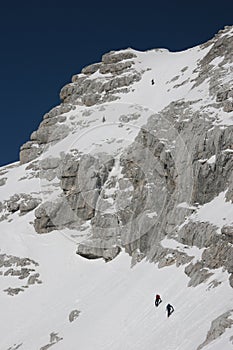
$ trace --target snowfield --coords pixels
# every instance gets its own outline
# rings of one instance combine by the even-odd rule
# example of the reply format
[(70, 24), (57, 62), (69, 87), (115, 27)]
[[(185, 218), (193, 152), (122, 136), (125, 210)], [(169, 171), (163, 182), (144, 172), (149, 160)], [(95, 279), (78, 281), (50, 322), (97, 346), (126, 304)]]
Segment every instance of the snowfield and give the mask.
[[(17, 296), (11, 296), (1, 293), (2, 308), (1, 331), (4, 335), (1, 339), (1, 349), (7, 349), (14, 344), (24, 344), (20, 347), (25, 350), (39, 349), (49, 343), (50, 334), (54, 332), (62, 339), (55, 344), (54, 349), (67, 349), (74, 350), (78, 347), (85, 350), (120, 349), (144, 349), (185, 350), (196, 349), (199, 344), (203, 342), (210, 327), (210, 321), (228, 310), (233, 301), (233, 294), (228, 282), (227, 274), (219, 269), (207, 282), (196, 287), (187, 288), (189, 278), (183, 273), (184, 267), (177, 268), (174, 266), (158, 269), (157, 265), (144, 260), (131, 268), (131, 258), (124, 252), (111, 262), (105, 263), (101, 260), (89, 261), (80, 257), (75, 254), (76, 245), (64, 236), (62, 232), (53, 232), (46, 235), (36, 236), (31, 225), (25, 225), (24, 220), (19, 220), (17, 226), (13, 223), (2, 225), (1, 234), (4, 238), (1, 247), (4, 252), (34, 259), (39, 265), (35, 270), (40, 273), (41, 284), (33, 285)], [(206, 349), (232, 349), (232, 344), (229, 338), (233, 333), (229, 331), (225, 336), (206, 346)], [(14, 277), (1, 277), (1, 291), (9, 285), (19, 288), (23, 283)], [(174, 306), (175, 311), (168, 320), (165, 309), (168, 302)], [(159, 291), (163, 301), (157, 309), (154, 305), (154, 296)], [(69, 315), (72, 310), (80, 310), (80, 315), (70, 324)], [(214, 279), (222, 283), (216, 288), (211, 287), (211, 283)]]

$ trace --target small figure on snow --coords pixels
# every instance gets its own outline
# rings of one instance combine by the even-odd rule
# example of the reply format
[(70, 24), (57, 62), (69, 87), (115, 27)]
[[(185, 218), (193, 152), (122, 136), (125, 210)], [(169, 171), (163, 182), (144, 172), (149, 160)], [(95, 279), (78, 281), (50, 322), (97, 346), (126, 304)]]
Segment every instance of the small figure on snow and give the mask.
[(105, 122), (106, 120), (105, 115), (104, 117), (103, 115), (102, 122)]
[(151, 80), (151, 81), (152, 86), (153, 85), (155, 84), (154, 79)]
[(166, 308), (167, 312), (167, 317), (168, 317), (174, 312), (174, 308), (171, 304), (167, 304)]
[(155, 301), (155, 306), (158, 307), (159, 305), (162, 301), (162, 300), (159, 294), (156, 294)]

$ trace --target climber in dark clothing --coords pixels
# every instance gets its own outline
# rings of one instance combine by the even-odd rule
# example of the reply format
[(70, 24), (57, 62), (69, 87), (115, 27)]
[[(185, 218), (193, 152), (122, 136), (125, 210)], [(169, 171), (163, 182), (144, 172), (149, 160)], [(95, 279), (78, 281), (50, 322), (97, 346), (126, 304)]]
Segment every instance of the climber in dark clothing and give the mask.
[(161, 297), (159, 296), (161, 295), (156, 294), (155, 301), (155, 305), (156, 307), (159, 306), (159, 305), (162, 301)]
[(174, 311), (174, 309), (172, 305), (171, 304), (167, 304), (166, 308), (167, 312), (167, 317), (169, 317)]
[(151, 81), (152, 86), (153, 85), (155, 84), (154, 79), (151, 80)]

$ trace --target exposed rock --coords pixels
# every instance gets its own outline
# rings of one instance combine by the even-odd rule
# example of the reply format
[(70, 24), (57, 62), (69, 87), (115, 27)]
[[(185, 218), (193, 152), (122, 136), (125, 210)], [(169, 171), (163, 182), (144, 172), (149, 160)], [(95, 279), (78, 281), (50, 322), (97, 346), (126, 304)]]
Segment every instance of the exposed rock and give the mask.
[(222, 236), (223, 234), (225, 238), (229, 243), (233, 244), (233, 226), (231, 226), (225, 225), (227, 226), (223, 226), (221, 230)]
[(44, 119), (53, 118), (57, 116), (62, 115), (62, 114), (70, 112), (71, 110), (75, 110), (75, 106), (67, 104), (62, 104), (58, 106), (57, 106), (52, 109), (47, 113), (43, 116)]
[(232, 272), (229, 278), (229, 282), (231, 287), (233, 288), (233, 274)]
[(19, 343), (21, 344), (15, 344), (6, 350), (16, 350), (20, 348), (23, 344), (24, 343)]
[(185, 272), (190, 278), (190, 282), (189, 280), (188, 286), (190, 286), (194, 287), (201, 283), (205, 282), (213, 273), (211, 272), (209, 272), (209, 270), (202, 267), (204, 266), (202, 262), (198, 262), (194, 264), (192, 263), (186, 266), (185, 271)]
[[(197, 101), (178, 100), (171, 103), (158, 113), (151, 115), (130, 146), (122, 151), (119, 158), (120, 176), (112, 176), (111, 172), (117, 159), (101, 155), (94, 156), (82, 154), (52, 159), (46, 158), (40, 162), (41, 178), (50, 181), (56, 178), (60, 179), (61, 194), (53, 201), (44, 203), (36, 209), (35, 229), (40, 234), (63, 228), (74, 228), (80, 230), (87, 220), (90, 225), (88, 232), (88, 240), (82, 241), (78, 248), (80, 255), (92, 258), (102, 257), (107, 261), (117, 254), (120, 247), (133, 256), (132, 263), (146, 256), (151, 261), (157, 262), (160, 267), (172, 264), (180, 265), (189, 263), (192, 257), (178, 251), (164, 248), (160, 243), (165, 236), (172, 238), (183, 244), (205, 249), (200, 262), (187, 265), (186, 272), (191, 278), (190, 285), (196, 285), (206, 280), (212, 273), (211, 269), (223, 267), (232, 275), (232, 234), (229, 228), (223, 228), (221, 236), (216, 232), (218, 228), (207, 222), (192, 221), (189, 217), (202, 205), (209, 202), (222, 192), (226, 192), (226, 200), (233, 201), (233, 164), (232, 149), (233, 129), (232, 124), (224, 127), (218, 125), (217, 117), (220, 110), (227, 112), (232, 111), (233, 90), (231, 81), (221, 79), (227, 76), (227, 68), (232, 60), (232, 38), (219, 32), (216, 37), (200, 47), (209, 47), (208, 53), (198, 62), (193, 81), (193, 89), (208, 80), (210, 101), (197, 110)], [(71, 82), (62, 88), (60, 94), (62, 104), (46, 114), (38, 130), (31, 135), (31, 141), (22, 148), (21, 162), (29, 161), (37, 156), (50, 145), (64, 138), (71, 130), (67, 125), (78, 125), (75, 109), (82, 105), (81, 116), (85, 116), (88, 124), (88, 117), (94, 113), (96, 109), (88, 107), (119, 99), (119, 94), (131, 90), (134, 83), (140, 81), (144, 73), (135, 63), (136, 51), (128, 49), (117, 52), (112, 51), (102, 56), (102, 62), (83, 67), (81, 74), (74, 75)], [(126, 124), (139, 119), (144, 112), (138, 105), (132, 113), (122, 114), (119, 119), (122, 127)], [(187, 66), (178, 71), (169, 83), (178, 81), (177, 90), (190, 79), (183, 75), (188, 74)], [(17, 209), (20, 200), (12, 204), (12, 212)], [(222, 59), (217, 65), (212, 61), (220, 57)]]
[(213, 244), (211, 245), (206, 249), (204, 251), (202, 255), (202, 259), (205, 263), (205, 267), (206, 266), (211, 269), (215, 269), (224, 266), (227, 268), (230, 273), (233, 273), (233, 247), (227, 242), (223, 241), (219, 241), (217, 244)]
[(6, 184), (7, 178), (1, 178), (0, 181), (0, 186), (2, 186)]
[(106, 262), (110, 261), (116, 257), (120, 252), (121, 251), (120, 247), (117, 246), (108, 248), (104, 247), (100, 247), (100, 241), (96, 240), (92, 240), (88, 246), (88, 242), (83, 243), (79, 244), (77, 250), (77, 254), (85, 258), (90, 259), (96, 259), (103, 258)]
[(41, 202), (41, 200), (33, 198), (33, 199), (26, 200), (21, 202), (19, 206), (20, 213), (23, 214), (24, 214), (30, 211), (35, 209)]
[(40, 165), (41, 169), (46, 170), (51, 169), (55, 169), (59, 166), (60, 160), (60, 158), (48, 157), (50, 158), (45, 158), (40, 161)]
[(101, 64), (102, 63), (95, 63), (97, 64), (93, 64), (85, 67), (81, 70), (81, 73), (88, 75), (90, 75), (94, 73), (100, 68)]
[(216, 319), (212, 321), (210, 329), (207, 334), (206, 339), (203, 343), (198, 346), (197, 350), (200, 350), (213, 341), (219, 337), (225, 332), (227, 328), (231, 328), (233, 324), (233, 319), (229, 317), (232, 315), (233, 311), (233, 310), (229, 310), (218, 317)]
[(225, 91), (221, 91), (217, 92), (216, 98), (216, 102), (222, 102), (226, 100), (227, 100), (228, 96), (229, 90)]
[(118, 74), (119, 72), (124, 71), (131, 67), (134, 63), (133, 61), (127, 61), (125, 62), (120, 62), (116, 64), (109, 64), (101, 65), (99, 71), (101, 72), (99, 73), (105, 74), (110, 73), (114, 74)]
[(46, 124), (42, 122), (38, 130), (32, 133), (32, 137), (33, 141), (29, 141), (23, 145), (20, 149), (20, 163), (23, 164), (27, 163), (36, 158), (44, 151), (44, 147), (47, 143), (56, 142), (66, 137), (69, 133), (69, 128), (67, 125), (59, 124), (59, 118), (56, 124), (52, 125)]
[(80, 311), (76, 309), (74, 310), (72, 310), (69, 315), (69, 322), (73, 322), (74, 320), (78, 318), (81, 312), (82, 311)]
[(11, 202), (10, 200), (7, 205), (8, 210), (12, 213), (13, 213), (19, 210), (19, 206), (20, 206), (18, 202), (14, 201)]
[(41, 347), (40, 350), (45, 350), (49, 349), (49, 348), (57, 343), (62, 340), (63, 340), (63, 338), (58, 336), (58, 333), (53, 332), (51, 333), (50, 334), (50, 342), (47, 344)]
[(67, 225), (74, 223), (76, 220), (76, 216), (67, 204), (67, 202), (60, 199), (56, 200), (58, 201), (50, 202), (46, 202), (44, 203), (36, 209), (35, 214), (36, 218), (34, 222), (34, 226), (37, 233), (47, 233), (59, 228), (65, 227)]
[(61, 167), (61, 187), (64, 192), (64, 196), (51, 203), (47, 202), (43, 203), (35, 212), (36, 219), (35, 222), (35, 228), (38, 233), (46, 233), (58, 228), (67, 227), (74, 228), (84, 220), (88, 220), (94, 217), (100, 189), (106, 181), (114, 163), (114, 159), (106, 155), (99, 158), (96, 158), (90, 155), (85, 155), (78, 161), (69, 157), (64, 157)]
[(132, 267), (143, 260), (145, 257), (146, 256), (142, 253), (141, 253), (139, 249), (135, 249), (135, 250), (133, 253), (132, 251), (131, 267)]
[[(231, 201), (233, 204), (233, 173), (232, 173), (229, 179), (229, 185), (228, 190), (226, 194), (226, 199), (227, 201)], [(233, 153), (233, 150), (232, 151)]]
[(6, 206), (9, 212), (12, 213), (17, 212), (19, 209), (20, 213), (21, 214), (25, 214), (30, 211), (34, 209), (41, 203), (41, 199), (35, 198), (28, 194), (20, 193), (21, 194), (16, 194), (12, 196), (11, 196), (9, 200), (6, 200)]
[(35, 271), (34, 269), (22, 268), (20, 269), (22, 270), (16, 270), (12, 268), (11, 268), (6, 271), (5, 270), (4, 276), (12, 275), (10, 276), (16, 276), (20, 279), (22, 279), (26, 278), (30, 275), (31, 271)]
[(35, 284), (36, 283), (40, 284), (43, 282), (40, 280), (39, 279), (40, 274), (38, 273), (35, 274), (30, 276), (27, 283), (29, 285)]
[(23, 164), (27, 163), (38, 157), (43, 151), (43, 149), (39, 148), (37, 143), (34, 141), (29, 141), (20, 147), (20, 163)]
[[(29, 141), (23, 145), (20, 150), (20, 163), (23, 164), (31, 161), (41, 155), (48, 144), (60, 141), (69, 134), (69, 127), (64, 123), (67, 117), (65, 114), (70, 112), (76, 109), (76, 105), (84, 105), (88, 107), (98, 104), (119, 99), (118, 93), (129, 92), (127, 87), (140, 80), (143, 73), (140, 73), (133, 68), (134, 62), (135, 54), (131, 49), (118, 52), (111, 52), (103, 55), (101, 63), (96, 63), (83, 68), (81, 74), (72, 76), (72, 82), (64, 86), (60, 92), (61, 105), (55, 107), (45, 114), (41, 123), (38, 129), (32, 133)], [(101, 74), (94, 79), (88, 77), (96, 72), (99, 70)], [(128, 75), (124, 75), (127, 70)]]
[(5, 291), (8, 295), (13, 296), (17, 295), (19, 293), (24, 291), (24, 289), (20, 288), (12, 288), (10, 287), (4, 290), (4, 293)]
[(102, 62), (106, 64), (118, 63), (119, 62), (123, 60), (131, 59), (136, 57), (136, 55), (131, 51), (122, 51), (120, 52), (112, 51), (108, 53), (103, 55), (102, 58)]
[(61, 125), (63, 124), (59, 125), (55, 126), (57, 127), (53, 126), (55, 125), (49, 126), (42, 125), (36, 132), (36, 139), (39, 145), (40, 144), (46, 144), (53, 141), (57, 141), (61, 140), (66, 137), (69, 133), (69, 127), (66, 125)]
[(196, 246), (199, 248), (208, 247), (211, 243), (215, 243), (216, 241), (216, 230), (217, 228), (211, 224), (207, 222), (195, 222), (191, 221), (184, 225), (178, 232), (178, 236), (177, 238), (182, 244), (190, 246)]
[(32, 260), (28, 258), (20, 258), (15, 256), (3, 254), (0, 254), (0, 268), (4, 266), (5, 267), (10, 267), (13, 265), (20, 266), (24, 267), (25, 266), (31, 265), (38, 266), (38, 263), (33, 260)]
[(91, 94), (87, 94), (83, 96), (82, 101), (85, 105), (89, 107), (90, 106), (95, 105), (100, 99), (100, 95), (98, 94), (93, 94), (89, 93)]
[(27, 278), (28, 278), (28, 284), (23, 286), (17, 287), (13, 287), (15, 288), (10, 287), (4, 290), (8, 295), (14, 296), (22, 292), (32, 284), (36, 282), (37, 283), (43, 283), (37, 278), (39, 277), (39, 273), (34, 273), (35, 271), (35, 266), (38, 266), (38, 263), (28, 258), (20, 258), (15, 256), (3, 254), (0, 254), (0, 269), (3, 268), (9, 268), (4, 271), (0, 271), (0, 275), (4, 276), (2, 277), (9, 276), (14, 277), (21, 281)]

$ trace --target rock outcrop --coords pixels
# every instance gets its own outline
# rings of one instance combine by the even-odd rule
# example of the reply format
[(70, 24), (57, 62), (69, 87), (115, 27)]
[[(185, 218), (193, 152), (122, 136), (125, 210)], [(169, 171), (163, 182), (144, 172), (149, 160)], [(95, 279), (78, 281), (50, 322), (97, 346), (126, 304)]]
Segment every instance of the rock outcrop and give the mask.
[(121, 92), (127, 93), (131, 85), (141, 79), (141, 73), (133, 68), (135, 55), (131, 49), (126, 51), (118, 52), (113, 51), (107, 54), (103, 55), (101, 63), (94, 64), (83, 68), (81, 74), (72, 76), (72, 83), (68, 84), (61, 89), (60, 96), (62, 103), (44, 115), (43, 120), (40, 124), (38, 130), (31, 133), (31, 140), (22, 145), (20, 152), (20, 160), (21, 164), (27, 163), (41, 155), (48, 144), (54, 143), (65, 138), (69, 134), (70, 130), (68, 126), (64, 123), (68, 114), (75, 110), (75, 105), (83, 105), (89, 107), (94, 105), (112, 101), (119, 99), (118, 94)]
[[(157, 112), (133, 104), (113, 122), (119, 123), (118, 128), (130, 127), (147, 113), (147, 116), (130, 143), (121, 147), (122, 140), (113, 140), (109, 137), (108, 145), (119, 142), (119, 147), (110, 152), (106, 150), (92, 153), (76, 146), (53, 157), (46, 153), (51, 146), (77, 131), (75, 127), (91, 130), (92, 124), (96, 127), (94, 117), (90, 122), (89, 117), (95, 115), (106, 125), (111, 118), (106, 116), (109, 105), (127, 93), (131, 94), (150, 69), (141, 66), (136, 51), (130, 49), (103, 54), (102, 61), (83, 68), (81, 73), (72, 77), (72, 82), (63, 87), (60, 93), (61, 105), (46, 113), (37, 131), (32, 134), (29, 142), (22, 146), (20, 157), (22, 164), (36, 158), (39, 165), (41, 181), (47, 182), (47, 186), (43, 187), (44, 201), (35, 211), (34, 228), (39, 233), (46, 233), (55, 230), (70, 229), (85, 232), (77, 250), (78, 255), (91, 259), (103, 257), (106, 261), (113, 259), (123, 249), (132, 256), (132, 264), (144, 257), (158, 264), (159, 268), (173, 264), (185, 266), (185, 272), (190, 278), (189, 286), (195, 286), (206, 281), (212, 275), (214, 270), (223, 267), (228, 271), (230, 284), (233, 285), (233, 277), (232, 223), (219, 227), (207, 220), (194, 219), (194, 215), (204, 205), (210, 202), (223, 192), (225, 201), (233, 202), (233, 127), (229, 117), (233, 109), (233, 89), (231, 75), (228, 68), (232, 66), (232, 35), (227, 35), (230, 29), (227, 27), (208, 42), (198, 48), (206, 53), (197, 62), (196, 68), (183, 81), (179, 82), (180, 74), (173, 77), (168, 83), (176, 83), (172, 89), (182, 89), (185, 84), (190, 83), (190, 97), (193, 90), (200, 98), (186, 98), (187, 92)], [(194, 262), (192, 257), (175, 249), (164, 248), (162, 242), (165, 236), (189, 247), (195, 246), (203, 251), (199, 261)], [(11, 200), (7, 205), (10, 212), (18, 211), (22, 214), (37, 207), (32, 200), (22, 204), (19, 200)], [(56, 194), (52, 200), (47, 199), (47, 194), (54, 190)], [(186, 66), (181, 69), (180, 75), (187, 74), (189, 68)], [(91, 147), (101, 147), (100, 143), (93, 141)], [(224, 118), (228, 118), (228, 122), (224, 124)], [(77, 120), (81, 115), (84, 120)], [(156, 83), (153, 78), (153, 88)]]
[(198, 346), (197, 350), (201, 350), (202, 349), (207, 345), (219, 337), (225, 332), (227, 328), (229, 328), (233, 327), (233, 319), (231, 318), (233, 311), (233, 310), (229, 310), (218, 317), (214, 320), (212, 321), (210, 329), (207, 334), (206, 339), (203, 343)]

